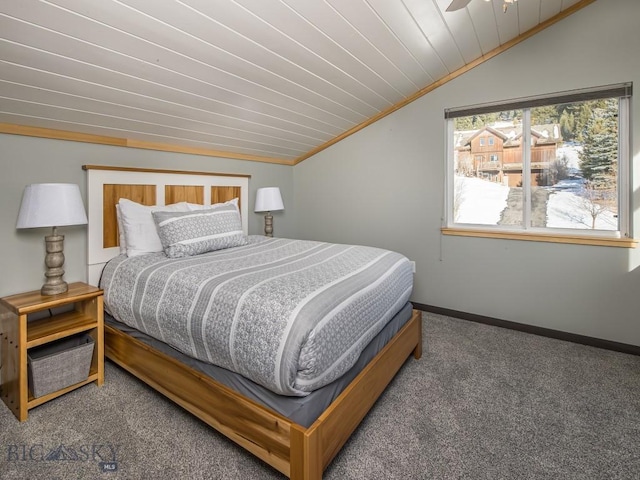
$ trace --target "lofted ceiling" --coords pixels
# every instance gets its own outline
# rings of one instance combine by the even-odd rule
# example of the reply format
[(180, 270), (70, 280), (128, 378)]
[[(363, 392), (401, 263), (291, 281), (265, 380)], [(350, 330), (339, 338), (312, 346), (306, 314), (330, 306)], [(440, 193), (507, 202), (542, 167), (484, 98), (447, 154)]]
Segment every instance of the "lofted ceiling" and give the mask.
[(122, 139), (130, 147), (174, 149), (198, 153), (294, 164), (394, 110), (554, 22), (578, 10), (594, 0), (520, 0), (503, 11), (503, 0), (471, 0), (465, 9), (446, 13), (450, 0), (0, 0), (0, 132), (51, 135), (53, 130), (88, 135), (82, 138)]

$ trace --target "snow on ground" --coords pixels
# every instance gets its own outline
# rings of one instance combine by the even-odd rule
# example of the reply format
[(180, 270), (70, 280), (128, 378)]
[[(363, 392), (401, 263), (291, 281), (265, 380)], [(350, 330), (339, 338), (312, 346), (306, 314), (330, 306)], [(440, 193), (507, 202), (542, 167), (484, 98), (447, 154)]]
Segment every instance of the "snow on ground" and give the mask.
[(456, 213), (456, 223), (471, 223), (487, 225), (496, 225), (500, 219), (501, 212), (507, 206), (507, 198), (509, 191), (509, 187), (492, 182), (473, 177), (455, 177), (455, 202), (459, 207)]
[[(461, 177), (455, 177), (455, 202), (459, 205), (456, 218), (456, 223), (469, 223), (485, 225), (496, 225), (500, 219), (501, 213), (506, 207), (509, 188), (503, 185), (477, 178)], [(583, 179), (566, 179), (549, 188), (551, 191), (547, 207), (547, 227), (555, 228), (590, 229), (592, 221), (587, 202), (580, 194), (583, 188)], [(597, 215), (595, 228), (601, 230), (618, 230), (617, 219), (610, 210)]]
[[(592, 219), (588, 209), (587, 200), (571, 192), (552, 192), (547, 207), (547, 227), (559, 228), (590, 229), (592, 224)], [(611, 211), (605, 211), (596, 216), (595, 229), (602, 230), (618, 230), (617, 220)]]

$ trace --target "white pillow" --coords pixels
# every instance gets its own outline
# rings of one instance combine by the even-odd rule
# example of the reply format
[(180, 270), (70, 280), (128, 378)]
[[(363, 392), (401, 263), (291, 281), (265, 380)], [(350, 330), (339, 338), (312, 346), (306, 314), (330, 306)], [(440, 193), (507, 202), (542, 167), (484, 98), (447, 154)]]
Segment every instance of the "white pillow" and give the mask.
[(190, 211), (195, 211), (212, 208), (223, 205), (234, 205), (237, 209), (239, 200), (237, 197), (233, 199), (222, 203), (218, 203), (210, 205), (206, 205), (190, 203), (187, 203), (188, 207)]
[(127, 199), (121, 198), (118, 203), (122, 225), (122, 229), (124, 233), (127, 256), (131, 257), (150, 253), (164, 251), (152, 215), (152, 211), (162, 211), (185, 212), (190, 211), (186, 202), (182, 202), (170, 205), (162, 206), (158, 205), (152, 206), (145, 206)]
[(191, 211), (196, 211), (209, 208), (212, 206), (209, 206), (201, 204), (187, 203), (190, 212)]
[(119, 239), (119, 244), (120, 254), (126, 254), (126, 240), (120, 210), (119, 204), (115, 204), (118, 233)]

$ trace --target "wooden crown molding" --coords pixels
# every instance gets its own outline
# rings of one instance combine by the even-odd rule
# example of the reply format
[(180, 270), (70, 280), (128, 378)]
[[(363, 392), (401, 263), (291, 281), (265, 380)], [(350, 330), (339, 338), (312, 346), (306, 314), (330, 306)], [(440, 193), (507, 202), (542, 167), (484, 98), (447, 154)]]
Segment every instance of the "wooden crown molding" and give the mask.
[(29, 136), (36, 137), (106, 145), (134, 148), (195, 155), (225, 158), (288, 165), (293, 165), (293, 161), (283, 159), (250, 155), (216, 150), (169, 144), (106, 136), (46, 128), (28, 126), (5, 123), (0, 123), (0, 133)]

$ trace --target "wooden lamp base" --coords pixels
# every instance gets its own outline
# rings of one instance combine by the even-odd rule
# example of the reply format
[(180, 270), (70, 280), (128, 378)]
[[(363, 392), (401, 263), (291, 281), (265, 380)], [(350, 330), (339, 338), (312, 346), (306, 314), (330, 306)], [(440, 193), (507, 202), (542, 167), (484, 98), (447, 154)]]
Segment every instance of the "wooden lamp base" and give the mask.
[(46, 236), (45, 241), (46, 249), (45, 264), (47, 268), (45, 272), (46, 280), (41, 289), (41, 294), (49, 296), (64, 293), (68, 291), (68, 284), (62, 278), (65, 273), (63, 267), (65, 258), (63, 253), (64, 245), (64, 236), (56, 234), (56, 227), (53, 227), (52, 235)]
[(265, 216), (265, 236), (270, 237), (274, 236), (273, 235), (273, 217), (269, 211)]

